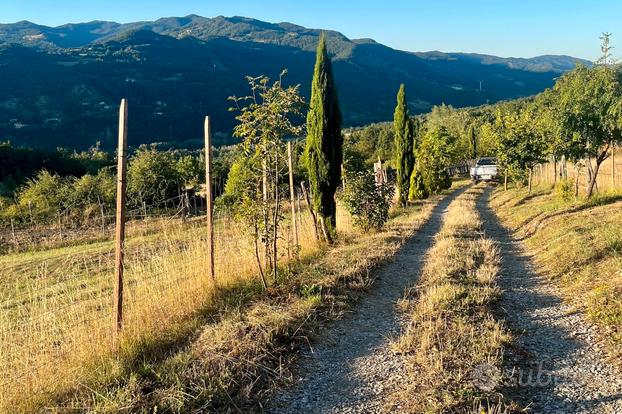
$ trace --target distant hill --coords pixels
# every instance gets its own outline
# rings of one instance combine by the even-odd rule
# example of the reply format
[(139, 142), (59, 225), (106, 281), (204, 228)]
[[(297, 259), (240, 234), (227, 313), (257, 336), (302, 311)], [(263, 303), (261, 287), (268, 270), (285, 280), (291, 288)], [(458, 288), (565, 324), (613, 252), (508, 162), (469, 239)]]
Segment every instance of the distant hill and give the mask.
[[(115, 142), (117, 105), (122, 96), (130, 99), (130, 145), (160, 141), (190, 142), (201, 139), (203, 115), (212, 115), (220, 143), (227, 141), (234, 122), (227, 96), (247, 94), (245, 76), (264, 74), (275, 77), (285, 68), (289, 69), (288, 82), (301, 84), (303, 94), (308, 97), (316, 43), (323, 30), (306, 28), (289, 23), (269, 23), (242, 17), (222, 17), (208, 18), (193, 15), (160, 19), (156, 21), (122, 24), (98, 21), (49, 27), (27, 22), (0, 25), (0, 139), (28, 145), (85, 148), (100, 140), (105, 147), (112, 148)], [(541, 56), (530, 59), (508, 58), (474, 54), (431, 52), (413, 53), (396, 50), (369, 39), (349, 39), (337, 31), (324, 31), (327, 35), (329, 49), (335, 60), (334, 69), (346, 125), (358, 125), (390, 119), (395, 105), (395, 94), (400, 83), (406, 83), (411, 109), (414, 113), (428, 111), (433, 104), (445, 103), (457, 106), (475, 105), (534, 94), (552, 85), (554, 79), (577, 64), (590, 62), (566, 56)]]

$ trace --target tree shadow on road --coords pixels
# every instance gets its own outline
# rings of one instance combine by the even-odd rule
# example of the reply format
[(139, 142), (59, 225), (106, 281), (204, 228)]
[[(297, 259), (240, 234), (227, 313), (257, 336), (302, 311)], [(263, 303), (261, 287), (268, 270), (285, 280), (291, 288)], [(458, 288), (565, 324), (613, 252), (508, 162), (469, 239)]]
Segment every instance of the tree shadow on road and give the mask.
[(523, 250), (521, 246), (501, 224), (489, 205), (492, 189), (488, 188), (477, 204), (487, 237), (498, 242), (502, 259), (502, 267), (499, 282), (503, 295), (495, 315), (504, 320), (516, 338), (515, 344), (508, 350), (504, 358), (509, 380), (502, 392), (508, 397), (535, 413), (548, 413), (603, 412), (600, 407), (610, 402), (620, 401), (621, 395), (614, 393), (597, 398), (583, 398), (585, 382), (592, 377), (581, 375), (583, 371), (573, 369), (583, 351), (589, 351), (590, 346), (572, 338), (571, 325), (567, 328), (556, 322), (569, 317), (568, 306), (547, 286), (547, 282), (538, 276), (532, 265), (532, 260)]

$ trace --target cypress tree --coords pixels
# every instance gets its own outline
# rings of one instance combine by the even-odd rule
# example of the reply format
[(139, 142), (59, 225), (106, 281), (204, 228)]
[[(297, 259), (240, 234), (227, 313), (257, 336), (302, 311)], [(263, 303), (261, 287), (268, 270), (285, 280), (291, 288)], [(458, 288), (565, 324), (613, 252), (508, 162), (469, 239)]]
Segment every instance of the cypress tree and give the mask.
[(408, 109), (404, 84), (401, 85), (397, 95), (397, 105), (395, 109), (394, 116), (395, 150), (395, 162), (397, 173), (397, 191), (398, 201), (402, 206), (406, 206), (408, 200), (409, 192), (410, 180), (414, 166), (414, 155), (413, 151), (414, 139), (413, 126), (408, 114)]
[(312, 200), (312, 208), (318, 213), (318, 220), (327, 241), (331, 242), (335, 234), (336, 224), (336, 210), (335, 193), (341, 179), (341, 171), (343, 138), (341, 132), (341, 117), (333, 75), (331, 61), (327, 53), (325, 36), (322, 35), (318, 45), (311, 91), (310, 107), (307, 117), (307, 135), (305, 152)]
[(475, 129), (472, 125), (469, 130), (469, 142), (471, 153), (472, 159), (475, 160), (477, 159), (477, 138), (476, 134)]

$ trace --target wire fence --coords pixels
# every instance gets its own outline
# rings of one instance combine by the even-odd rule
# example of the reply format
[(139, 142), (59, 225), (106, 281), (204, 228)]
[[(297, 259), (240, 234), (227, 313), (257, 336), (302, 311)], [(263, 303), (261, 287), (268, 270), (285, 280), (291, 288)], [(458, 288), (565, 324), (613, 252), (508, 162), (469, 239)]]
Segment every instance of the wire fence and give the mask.
[[(578, 180), (579, 192), (583, 193), (587, 192), (595, 164), (594, 159), (586, 159), (576, 163), (557, 160), (557, 162), (551, 161), (538, 165), (534, 170), (534, 175), (533, 179), (535, 184), (545, 184), (552, 185), (559, 182), (566, 177), (574, 182)], [(597, 174), (594, 191), (597, 193), (613, 192), (622, 190), (622, 149), (618, 148), (614, 148), (606, 159), (602, 163)], [(587, 164), (591, 162), (591, 168)]]
[[(53, 222), (45, 222), (41, 223), (34, 220), (22, 223), (11, 221), (0, 228), (0, 253), (14, 253), (24, 251), (30, 251), (40, 248), (50, 249), (48, 248), (85, 242), (89, 240), (98, 241), (113, 237), (115, 218), (113, 208), (108, 206), (105, 210), (101, 205), (101, 213), (87, 219), (78, 218), (68, 210), (61, 212)], [(205, 215), (205, 201), (202, 197), (194, 195), (182, 194), (159, 202), (135, 206), (126, 212), (129, 227), (141, 228), (140, 221), (158, 219), (185, 219)], [(106, 209), (109, 213), (105, 214)]]
[[(118, 346), (130, 354), (136, 343), (165, 334), (165, 329), (190, 315), (205, 304), (214, 287), (206, 272), (208, 261), (205, 204), (182, 195), (157, 204), (172, 206), (166, 210), (155, 205), (129, 211), (128, 232), (125, 248), (125, 314), (121, 345), (116, 345), (112, 333), (113, 320), (112, 309), (114, 260), (113, 217), (108, 214), (104, 229), (92, 224), (62, 228), (62, 237), (28, 243), (28, 235), (61, 232), (54, 226), (35, 225), (9, 230), (9, 236), (3, 235), (2, 242), (9, 243), (11, 253), (0, 256), (0, 388), (0, 412), (25, 399), (35, 401), (42, 396), (86, 382), (96, 373), (113, 372)], [(215, 210), (214, 217), (215, 268), (218, 286), (226, 290), (238, 286), (257, 283), (257, 258), (251, 230), (234, 220), (226, 210)], [(297, 218), (301, 251), (317, 249), (312, 218), (305, 205), (298, 199), (303, 211)], [(286, 210), (283, 225), (283, 237), (279, 241), (282, 263), (294, 256), (292, 217)]]

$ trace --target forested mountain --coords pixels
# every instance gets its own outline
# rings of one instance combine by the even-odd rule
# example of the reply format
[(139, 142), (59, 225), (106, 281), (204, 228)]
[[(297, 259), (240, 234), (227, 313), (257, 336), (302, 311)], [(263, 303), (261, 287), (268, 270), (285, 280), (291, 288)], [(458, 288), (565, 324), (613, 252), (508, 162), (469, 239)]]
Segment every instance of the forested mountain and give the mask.
[[(166, 141), (189, 144), (199, 141), (202, 133), (202, 116), (212, 115), (219, 142), (228, 141), (234, 121), (227, 96), (247, 94), (245, 76), (265, 74), (274, 78), (286, 67), (289, 72), (285, 82), (301, 84), (303, 95), (309, 96), (315, 46), (322, 31), (285, 23), (274, 24), (241, 17), (206, 18), (192, 15), (181, 18), (166, 18), (155, 21), (123, 24), (99, 21), (50, 27), (24, 22), (0, 25), (0, 140), (47, 147), (85, 148), (99, 141), (108, 149), (115, 143), (117, 105), (121, 97), (128, 97), (130, 106), (130, 145)], [(358, 125), (391, 119), (395, 103), (395, 94), (400, 83), (405, 83), (409, 94), (411, 112), (423, 112), (442, 102), (456, 106), (468, 106), (534, 94), (552, 85), (555, 78), (578, 63), (590, 63), (566, 56), (542, 56), (530, 59), (502, 58), (484, 55), (434, 52), (413, 53), (396, 50), (369, 39), (350, 39), (337, 32), (327, 31), (328, 48), (335, 60), (334, 69), (346, 125)]]

